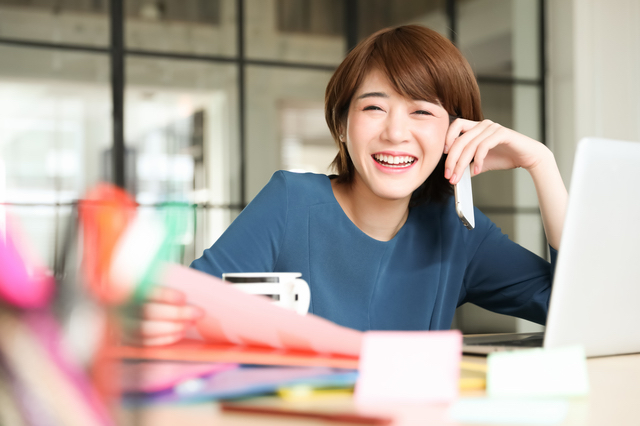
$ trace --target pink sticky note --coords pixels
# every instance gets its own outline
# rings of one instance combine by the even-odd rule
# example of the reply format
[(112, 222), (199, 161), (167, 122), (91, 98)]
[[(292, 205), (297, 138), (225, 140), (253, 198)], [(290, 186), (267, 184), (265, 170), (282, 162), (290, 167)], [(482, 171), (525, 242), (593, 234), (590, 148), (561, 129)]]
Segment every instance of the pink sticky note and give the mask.
[(445, 331), (404, 332), (378, 331), (366, 332), (364, 336), (359, 365), (360, 374), (355, 390), (356, 401), (361, 403), (382, 402), (449, 402), (458, 396), (462, 340), (462, 334), (456, 330)]

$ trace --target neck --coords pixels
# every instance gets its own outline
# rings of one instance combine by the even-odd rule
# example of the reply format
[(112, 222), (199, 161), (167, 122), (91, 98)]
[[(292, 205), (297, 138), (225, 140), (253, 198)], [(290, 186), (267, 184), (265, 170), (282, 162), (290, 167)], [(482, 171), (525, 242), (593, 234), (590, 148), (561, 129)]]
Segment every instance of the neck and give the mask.
[(332, 182), (333, 192), (342, 209), (352, 222), (363, 232), (372, 238), (381, 241), (390, 241), (402, 227), (407, 219), (409, 210), (408, 208), (410, 197), (396, 200), (382, 199), (374, 194), (366, 188), (359, 188), (359, 182), (355, 180), (349, 184), (338, 184), (334, 181)]

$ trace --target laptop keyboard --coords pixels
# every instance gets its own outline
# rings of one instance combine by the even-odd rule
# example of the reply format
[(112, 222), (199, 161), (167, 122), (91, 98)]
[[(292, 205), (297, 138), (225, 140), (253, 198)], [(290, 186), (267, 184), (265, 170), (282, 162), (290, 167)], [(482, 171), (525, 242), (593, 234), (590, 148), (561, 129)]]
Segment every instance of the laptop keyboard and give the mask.
[(544, 336), (532, 336), (527, 338), (502, 342), (498, 343), (499, 346), (516, 347), (529, 347), (533, 348), (538, 347), (542, 347)]

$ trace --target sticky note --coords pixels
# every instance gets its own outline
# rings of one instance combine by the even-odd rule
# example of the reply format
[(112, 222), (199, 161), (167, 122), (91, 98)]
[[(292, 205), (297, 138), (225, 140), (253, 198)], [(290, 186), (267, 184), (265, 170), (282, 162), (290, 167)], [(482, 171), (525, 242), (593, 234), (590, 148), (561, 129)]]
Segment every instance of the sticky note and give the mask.
[(358, 403), (385, 402), (446, 402), (457, 398), (462, 344), (462, 334), (456, 330), (444, 331), (407, 332), (373, 331), (364, 334), (359, 366), (359, 376), (355, 390), (355, 398)]
[(588, 377), (585, 352), (581, 346), (570, 346), (561, 348), (545, 349), (535, 349), (493, 353), (488, 356), (487, 394), (493, 397), (543, 397), (566, 396), (579, 396), (586, 395), (589, 390)]
[(469, 398), (460, 399), (451, 405), (449, 412), (450, 419), (456, 422), (476, 424), (534, 425), (555, 425), (561, 423), (567, 416), (569, 409), (568, 401), (560, 399), (524, 399), (502, 398)]

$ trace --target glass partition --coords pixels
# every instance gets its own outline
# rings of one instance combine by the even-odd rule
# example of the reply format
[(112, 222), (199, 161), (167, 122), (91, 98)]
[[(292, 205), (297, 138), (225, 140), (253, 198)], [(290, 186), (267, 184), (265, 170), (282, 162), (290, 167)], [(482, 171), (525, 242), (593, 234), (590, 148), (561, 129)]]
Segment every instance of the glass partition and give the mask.
[(240, 162), (237, 138), (237, 66), (231, 65), (194, 61), (133, 57), (127, 59), (127, 83), (125, 110), (125, 136), (130, 177), (129, 188), (142, 206), (159, 206), (168, 202), (185, 203), (204, 211), (189, 217), (194, 222), (185, 238), (185, 264), (200, 256), (202, 250), (210, 246), (231, 222), (233, 207), (239, 205)]
[[(245, 162), (247, 173), (247, 192), (250, 200), (266, 184), (274, 172), (283, 168), (288, 169), (327, 172), (330, 161), (337, 152), (324, 119), (323, 104), (325, 87), (331, 76), (331, 72), (270, 67), (250, 66), (247, 73), (247, 133)], [(319, 150), (321, 154), (311, 164), (303, 160)], [(324, 167), (320, 163), (328, 160)]]
[(418, 24), (426, 26), (438, 32), (444, 36), (449, 38), (449, 18), (446, 13), (446, 0), (432, 0), (428, 1), (420, 0), (358, 0), (357, 5), (358, 21), (358, 39), (362, 40), (371, 34), (383, 28), (406, 24)]
[(0, 38), (62, 44), (79, 44), (88, 46), (107, 47), (109, 43), (109, 16), (110, 0), (83, 0), (69, 1), (47, 0), (30, 1), (18, 0), (0, 0)]
[(246, 54), (248, 59), (331, 65), (338, 65), (343, 58), (346, 50), (346, 39), (344, 35), (344, 2), (337, 0), (245, 0), (246, 42)]
[(212, 55), (233, 56), (237, 55), (237, 35), (236, 0), (167, 0), (163, 1), (127, 0), (125, 4), (125, 46), (129, 49), (163, 53), (174, 53), (190, 55)]
[(458, 27), (458, 43), (461, 50), (467, 58), (478, 76), (511, 77), (522, 79), (540, 79), (540, 47), (541, 39), (539, 19), (539, 0), (469, 0), (457, 2), (459, 20)]
[(70, 205), (84, 194), (85, 190), (100, 180), (101, 153), (111, 145), (111, 103), (108, 79), (108, 59), (106, 55), (49, 49), (22, 48), (0, 45), (0, 119), (0, 203), (5, 203), (5, 211), (18, 219), (31, 239), (39, 242), (36, 248), (43, 260), (52, 265), (58, 234), (55, 223), (70, 214)]

